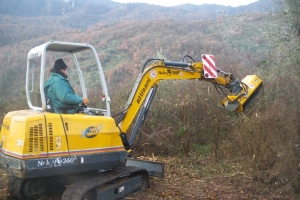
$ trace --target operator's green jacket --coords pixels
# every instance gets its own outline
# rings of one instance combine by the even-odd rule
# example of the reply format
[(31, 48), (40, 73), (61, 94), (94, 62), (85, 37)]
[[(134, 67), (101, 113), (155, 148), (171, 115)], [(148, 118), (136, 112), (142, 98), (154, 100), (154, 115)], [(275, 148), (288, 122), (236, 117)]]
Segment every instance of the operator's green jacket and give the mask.
[(79, 103), (83, 103), (83, 98), (76, 95), (68, 80), (59, 74), (53, 72), (52, 74), (51, 72), (51, 77), (47, 80), (44, 86), (44, 91), (47, 96), (51, 99), (54, 110), (54, 113), (63, 113), (63, 109), (60, 107), (67, 107), (65, 106), (71, 107), (65, 112), (68, 114), (72, 114), (78, 111), (79, 109)]

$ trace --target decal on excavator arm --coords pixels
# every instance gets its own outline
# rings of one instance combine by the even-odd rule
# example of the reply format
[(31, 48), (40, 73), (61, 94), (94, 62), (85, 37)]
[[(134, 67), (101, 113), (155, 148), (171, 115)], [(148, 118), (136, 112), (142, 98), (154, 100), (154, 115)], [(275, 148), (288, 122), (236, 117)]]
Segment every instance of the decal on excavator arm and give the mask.
[(151, 81), (149, 77), (148, 77), (144, 86), (138, 95), (137, 102), (139, 104), (142, 98), (145, 94), (146, 91), (149, 86)]
[(181, 75), (179, 70), (178, 71), (176, 70), (177, 71), (169, 69), (168, 70), (164, 71), (166, 70), (160, 71), (157, 73), (160, 75), (168, 75), (166, 76), (179, 75), (180, 73), (181, 77), (183, 75)]
[(154, 69), (150, 71), (150, 77), (154, 79), (155, 77), (156, 79), (157, 75), (156, 69), (155, 71)]

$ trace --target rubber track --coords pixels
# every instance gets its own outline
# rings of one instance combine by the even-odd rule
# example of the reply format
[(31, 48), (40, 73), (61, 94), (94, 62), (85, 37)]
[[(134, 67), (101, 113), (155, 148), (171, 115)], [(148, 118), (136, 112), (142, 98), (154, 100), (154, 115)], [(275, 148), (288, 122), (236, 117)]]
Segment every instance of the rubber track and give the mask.
[(120, 177), (124, 177), (134, 173), (139, 172), (146, 174), (148, 180), (148, 172), (144, 169), (139, 168), (131, 166), (127, 166), (125, 167), (116, 169), (116, 170), (105, 172), (96, 177), (90, 178), (80, 181), (78, 181), (68, 186), (66, 190), (64, 192), (62, 196), (62, 200), (82, 200), (83, 196), (90, 190), (94, 188), (104, 184)]

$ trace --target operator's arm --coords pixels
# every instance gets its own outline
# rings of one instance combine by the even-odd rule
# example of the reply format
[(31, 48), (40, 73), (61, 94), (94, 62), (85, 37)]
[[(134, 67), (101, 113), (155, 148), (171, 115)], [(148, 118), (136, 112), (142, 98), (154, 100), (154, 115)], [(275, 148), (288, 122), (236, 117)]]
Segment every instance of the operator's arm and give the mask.
[(55, 82), (53, 86), (56, 93), (56, 95), (59, 100), (60, 101), (65, 104), (78, 104), (83, 102), (83, 98), (75, 94), (74, 90), (72, 88), (67, 80), (61, 79), (60, 80)]

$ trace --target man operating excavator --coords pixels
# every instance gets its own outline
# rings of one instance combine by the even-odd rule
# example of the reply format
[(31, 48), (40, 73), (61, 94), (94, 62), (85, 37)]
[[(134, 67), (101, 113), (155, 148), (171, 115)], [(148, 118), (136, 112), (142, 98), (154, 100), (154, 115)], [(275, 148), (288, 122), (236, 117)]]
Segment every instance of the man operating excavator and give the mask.
[(46, 95), (47, 106), (47, 110), (56, 113), (62, 113), (73, 114), (79, 111), (79, 104), (82, 103), (86, 105), (88, 103), (88, 99), (76, 95), (67, 78), (68, 78), (67, 66), (63, 60), (64, 59), (57, 59), (54, 64), (53, 68), (50, 70), (51, 76), (46, 82), (44, 86), (44, 91)]

